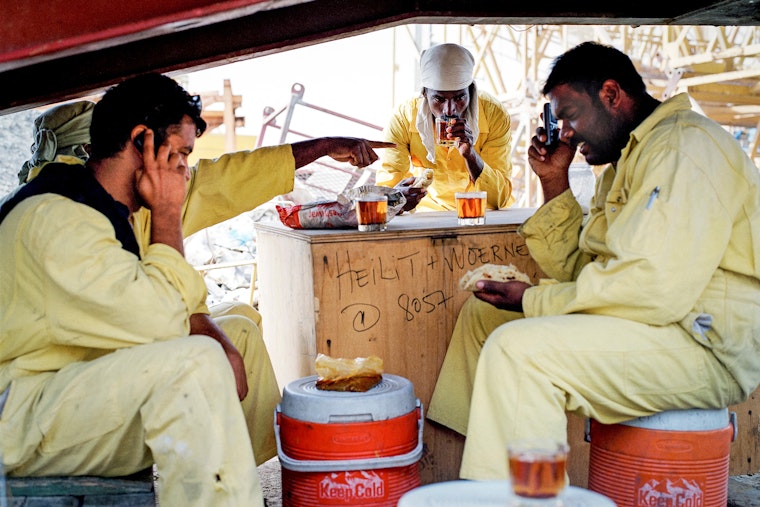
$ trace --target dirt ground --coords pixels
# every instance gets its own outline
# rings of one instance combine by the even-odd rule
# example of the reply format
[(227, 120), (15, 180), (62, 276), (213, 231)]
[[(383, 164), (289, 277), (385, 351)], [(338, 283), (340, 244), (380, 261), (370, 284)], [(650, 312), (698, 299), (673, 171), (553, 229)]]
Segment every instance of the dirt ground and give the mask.
[[(729, 478), (727, 507), (760, 507), (760, 474), (752, 474), (754, 475), (734, 476)], [(258, 468), (267, 507), (282, 507), (281, 470), (279, 461), (277, 456), (263, 464)]]
[(262, 485), (265, 502), (267, 507), (282, 507), (281, 469), (279, 459), (275, 457), (270, 460), (257, 467)]

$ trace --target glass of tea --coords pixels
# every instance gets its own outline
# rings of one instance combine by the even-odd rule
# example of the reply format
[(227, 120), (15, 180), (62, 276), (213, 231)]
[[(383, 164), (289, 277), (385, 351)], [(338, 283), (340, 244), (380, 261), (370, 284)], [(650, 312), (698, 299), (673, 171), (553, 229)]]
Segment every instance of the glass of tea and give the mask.
[(557, 499), (566, 485), (566, 468), (569, 446), (563, 442), (559, 442), (548, 439), (537, 438), (514, 441), (508, 444), (507, 448), (509, 472), (512, 490), (514, 497), (513, 506), (528, 506), (532, 507), (561, 505)]
[(481, 225), (485, 224), (486, 201), (487, 192), (483, 191), (477, 191), (475, 192), (459, 192), (455, 193), (455, 197), (457, 208), (458, 225)]
[(359, 197), (356, 201), (356, 213), (359, 231), (382, 231), (386, 230), (387, 207), (387, 196), (383, 195), (366, 195)]
[(446, 130), (449, 125), (453, 125), (457, 120), (459, 118), (446, 116), (435, 117), (435, 136), (436, 144), (447, 147), (454, 147), (458, 145), (458, 138), (447, 138), (448, 134)]

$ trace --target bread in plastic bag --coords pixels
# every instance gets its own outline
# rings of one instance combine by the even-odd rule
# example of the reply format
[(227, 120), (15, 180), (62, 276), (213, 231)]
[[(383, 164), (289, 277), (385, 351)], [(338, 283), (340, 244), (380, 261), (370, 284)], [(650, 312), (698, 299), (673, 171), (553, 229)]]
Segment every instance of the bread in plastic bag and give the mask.
[(365, 392), (375, 386), (382, 380), (383, 366), (383, 360), (376, 356), (362, 357), (350, 359), (342, 358), (333, 358), (324, 354), (318, 354), (315, 363), (315, 367), (317, 374), (316, 388), (322, 390), (349, 392)]
[(277, 205), (276, 208), (281, 222), (288, 227), (296, 229), (354, 228), (358, 228), (358, 222), (355, 209), (355, 202), (357, 198), (366, 195), (386, 195), (388, 199), (388, 205), (386, 223), (402, 212), (406, 199), (400, 190), (388, 187), (368, 185), (363, 185), (346, 191), (338, 195), (335, 201), (323, 200), (305, 204), (299, 204), (285, 207)]

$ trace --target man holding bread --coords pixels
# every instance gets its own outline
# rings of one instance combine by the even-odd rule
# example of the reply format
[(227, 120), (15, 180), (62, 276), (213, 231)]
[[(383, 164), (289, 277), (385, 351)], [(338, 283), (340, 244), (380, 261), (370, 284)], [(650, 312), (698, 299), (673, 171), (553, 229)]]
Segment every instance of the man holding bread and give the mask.
[[(514, 439), (543, 436), (566, 442), (566, 411), (611, 424), (672, 409), (719, 408), (745, 401), (760, 383), (760, 174), (735, 140), (719, 125), (691, 110), (688, 96), (682, 93), (662, 102), (650, 96), (628, 56), (613, 48), (587, 41), (557, 58), (542, 91), (562, 124), (559, 145), (551, 151), (545, 147), (546, 133), (540, 127), (529, 151), (530, 164), (541, 181), (546, 203), (519, 228), (534, 258), (554, 283), (531, 286), (524, 282), (478, 281), (473, 296), (462, 309), (428, 416), (467, 434), (460, 476), (469, 479), (507, 479), (506, 447)], [(599, 177), (590, 212), (585, 218), (568, 185), (568, 168), (577, 148), (591, 165), (608, 164)], [(474, 376), (472, 391), (445, 398), (445, 389), (464, 376)], [(456, 427), (440, 415), (446, 410), (459, 413)], [(462, 367), (477, 362), (475, 371)]]

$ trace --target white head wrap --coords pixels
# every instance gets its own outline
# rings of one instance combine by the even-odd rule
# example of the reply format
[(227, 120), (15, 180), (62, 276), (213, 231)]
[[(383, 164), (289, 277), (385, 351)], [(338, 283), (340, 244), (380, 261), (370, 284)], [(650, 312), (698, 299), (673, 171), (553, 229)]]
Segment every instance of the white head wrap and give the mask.
[(19, 174), (19, 183), (24, 183), (35, 177), (41, 167), (47, 163), (54, 161), (58, 157), (65, 157), (67, 162), (72, 159), (84, 162), (89, 157), (83, 145), (91, 143), (89, 130), (92, 113), (95, 103), (90, 101), (79, 101), (54, 107), (46, 111), (37, 117), (34, 122), (34, 141), (31, 147), (32, 157), (24, 163)]
[[(423, 87), (429, 90), (444, 91), (456, 91), (469, 88), (474, 82), (473, 76), (475, 61), (471, 53), (464, 47), (451, 43), (445, 43), (433, 46), (421, 53), (420, 62), (421, 83)], [(431, 163), (435, 163), (435, 143), (433, 130), (432, 113), (428, 105), (427, 100), (423, 100), (416, 119), (416, 125), (422, 141), (427, 149), (427, 158)], [(474, 143), (479, 135), (477, 87), (473, 86), (470, 97), (470, 102), (464, 116), (473, 133)]]
[(471, 53), (464, 47), (451, 43), (447, 43), (434, 46), (422, 52), (420, 60), (421, 83), (424, 88), (440, 91), (454, 91), (468, 88), (473, 81), (473, 75), (475, 60)]

